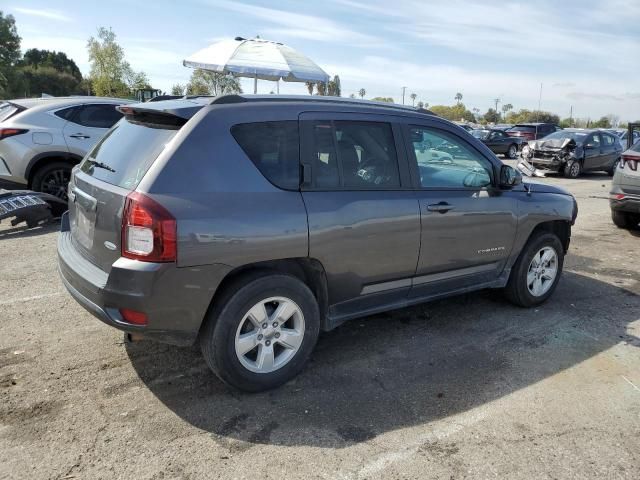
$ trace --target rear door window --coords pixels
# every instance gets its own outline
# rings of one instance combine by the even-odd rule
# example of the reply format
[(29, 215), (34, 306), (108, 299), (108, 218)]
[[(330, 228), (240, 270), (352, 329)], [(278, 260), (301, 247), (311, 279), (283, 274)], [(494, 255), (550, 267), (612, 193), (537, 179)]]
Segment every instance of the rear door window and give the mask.
[(294, 190), (299, 189), (300, 173), (298, 121), (274, 121), (272, 122), (262, 122), (239, 124), (232, 127), (231, 132), (234, 138), (246, 154), (265, 177), (272, 183), (281, 189)]
[(400, 182), (397, 153), (391, 124), (382, 122), (350, 121), (315, 121), (311, 123), (312, 145), (310, 162), (312, 166), (313, 186), (320, 189), (348, 189), (361, 190), (392, 189), (400, 187)]
[(136, 187), (163, 149), (177, 133), (178, 129), (152, 128), (143, 124), (133, 123), (127, 120), (118, 124), (101, 139), (85, 158), (80, 167), (81, 171), (102, 181), (125, 188), (132, 189)]
[(82, 106), (72, 120), (73, 122), (83, 126), (94, 128), (101, 128), (106, 129), (110, 128), (122, 118), (122, 113), (116, 110), (116, 105), (112, 104), (91, 104)]

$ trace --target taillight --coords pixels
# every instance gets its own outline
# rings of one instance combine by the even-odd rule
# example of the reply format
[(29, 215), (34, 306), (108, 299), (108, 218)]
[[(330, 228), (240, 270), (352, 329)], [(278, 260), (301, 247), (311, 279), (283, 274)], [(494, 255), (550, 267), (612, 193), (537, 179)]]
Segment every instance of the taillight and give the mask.
[(13, 136), (23, 134), (28, 132), (28, 130), (27, 129), (5, 128), (0, 128), (0, 140)]
[(620, 163), (620, 168), (623, 169), (626, 167), (633, 171), (637, 171), (638, 161), (638, 157), (629, 155), (622, 155)]
[(177, 257), (176, 239), (177, 235), (177, 226), (175, 218), (162, 206), (150, 198), (138, 192), (131, 192), (126, 199), (123, 213), (122, 226), (122, 257), (150, 262), (175, 262)]

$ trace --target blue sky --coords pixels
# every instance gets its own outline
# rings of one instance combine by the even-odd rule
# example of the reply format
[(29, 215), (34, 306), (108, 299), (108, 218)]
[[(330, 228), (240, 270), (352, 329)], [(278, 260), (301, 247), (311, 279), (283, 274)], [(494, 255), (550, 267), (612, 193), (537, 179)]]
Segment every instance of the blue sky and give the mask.
[[(186, 83), (192, 70), (181, 66), (184, 58), (218, 39), (256, 36), (286, 43), (308, 55), (331, 75), (340, 74), (344, 97), (365, 87), (368, 96), (390, 96), (399, 102), (402, 85), (429, 104), (453, 104), (455, 92), (463, 92), (465, 105), (486, 111), (497, 97), (517, 108), (536, 108), (542, 82), (542, 108), (566, 116), (573, 105), (574, 116), (593, 118), (612, 113), (626, 120), (640, 119), (640, 86), (634, 66), (640, 41), (640, 0), (502, 1), (443, 0), (421, 1), (386, 0), (260, 1), (255, 0), (111, 1), (105, 2), (38, 0), (4, 0), (2, 10), (15, 16), (23, 47), (62, 50), (72, 57), (85, 75), (89, 70), (85, 41), (101, 26), (112, 27), (133, 68), (145, 71), (156, 88), (169, 90), (173, 83)], [(281, 93), (307, 93), (303, 84), (281, 84)], [(260, 94), (276, 89), (272, 82), (259, 82)], [(246, 92), (252, 90), (251, 81), (242, 81)]]

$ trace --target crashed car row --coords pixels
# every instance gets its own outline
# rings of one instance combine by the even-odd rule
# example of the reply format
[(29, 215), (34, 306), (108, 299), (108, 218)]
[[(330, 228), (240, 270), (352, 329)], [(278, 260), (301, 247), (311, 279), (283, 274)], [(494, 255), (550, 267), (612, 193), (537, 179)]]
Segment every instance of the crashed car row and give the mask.
[(553, 133), (541, 139), (528, 142), (522, 149), (522, 157), (524, 162), (528, 163), (527, 168), (537, 168), (562, 173), (569, 178), (576, 178), (584, 171), (605, 171), (612, 177), (620, 160), (623, 149), (617, 137), (607, 131), (576, 129), (565, 129)]

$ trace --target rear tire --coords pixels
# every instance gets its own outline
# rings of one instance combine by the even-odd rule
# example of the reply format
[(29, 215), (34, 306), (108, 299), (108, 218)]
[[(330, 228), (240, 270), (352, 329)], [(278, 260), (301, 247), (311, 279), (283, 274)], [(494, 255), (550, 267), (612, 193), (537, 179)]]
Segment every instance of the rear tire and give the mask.
[(566, 178), (570, 178), (574, 179), (579, 177), (581, 172), (581, 163), (575, 160), (571, 160), (566, 163), (563, 174)]
[(31, 183), (31, 189), (35, 191), (47, 193), (55, 196), (63, 200), (67, 200), (67, 186), (71, 175), (72, 165), (65, 162), (53, 162), (44, 165), (37, 170), (33, 176)]
[(626, 229), (637, 229), (640, 222), (640, 214), (635, 214), (627, 212), (612, 210), (612, 220), (615, 225), (619, 228)]
[(560, 240), (554, 233), (541, 232), (531, 237), (528, 241), (511, 271), (510, 277), (504, 292), (507, 299), (516, 305), (527, 308), (534, 307), (543, 303), (553, 294), (562, 272), (564, 257), (564, 250)]
[[(216, 305), (207, 317), (200, 335), (200, 344), (203, 355), (209, 367), (224, 382), (243, 391), (256, 392), (271, 389), (283, 384), (298, 374), (306, 364), (319, 336), (320, 317), (318, 304), (311, 290), (297, 278), (284, 274), (264, 272), (264, 273), (243, 278), (228, 287), (219, 299), (215, 300)], [(280, 306), (288, 312), (280, 317), (276, 313)], [(289, 311), (294, 313), (288, 317)]]

